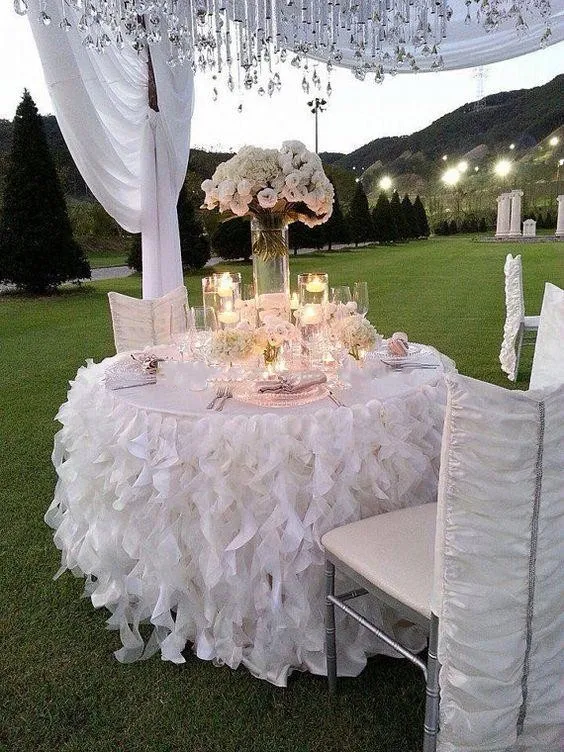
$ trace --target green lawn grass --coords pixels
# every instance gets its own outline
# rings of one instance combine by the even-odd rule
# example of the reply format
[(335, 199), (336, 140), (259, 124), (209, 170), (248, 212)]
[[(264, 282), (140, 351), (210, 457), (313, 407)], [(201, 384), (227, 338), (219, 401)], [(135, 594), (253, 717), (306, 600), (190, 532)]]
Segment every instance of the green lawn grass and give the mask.
[[(84, 290), (66, 290), (59, 295), (39, 300), (11, 294), (0, 296), (0, 350), (2, 357), (0, 484), (0, 610), (2, 643), (0, 650), (0, 750), (24, 752), (152, 751), (223, 752), (335, 752), (346, 749), (352, 752), (416, 752), (420, 745), (424, 686), (417, 670), (399, 661), (375, 657), (361, 677), (341, 681), (338, 697), (329, 699), (324, 679), (306, 674), (293, 675), (287, 689), (279, 689), (252, 678), (247, 671), (218, 668), (189, 655), (186, 664), (178, 667), (154, 657), (146, 662), (122, 666), (111, 655), (119, 646), (119, 634), (105, 630), (106, 613), (94, 610), (88, 600), (81, 599), (82, 581), (67, 573), (54, 583), (51, 578), (59, 566), (59, 555), (42, 517), (52, 498), (55, 476), (50, 463), (53, 436), (59, 425), (53, 419), (79, 366), (89, 357), (98, 360), (112, 353), (113, 346), (106, 292), (112, 289), (131, 295), (140, 295), (139, 276), (89, 284)], [(564, 243), (531, 246), (475, 243), (466, 238), (444, 238), (406, 245), (292, 258), (292, 282), (299, 271), (327, 271), (335, 285), (367, 279), (371, 298), (370, 319), (384, 335), (402, 328), (412, 339), (433, 344), (455, 360), (462, 373), (513, 388), (499, 369), (498, 357), (503, 321), (503, 263), (506, 252), (522, 253), (528, 314), (539, 312), (545, 279), (564, 286)], [(193, 304), (200, 303), (200, 274), (185, 278)], [(525, 352), (518, 388), (527, 388), (530, 353)], [(235, 265), (248, 280), (251, 276), (251, 265)]]

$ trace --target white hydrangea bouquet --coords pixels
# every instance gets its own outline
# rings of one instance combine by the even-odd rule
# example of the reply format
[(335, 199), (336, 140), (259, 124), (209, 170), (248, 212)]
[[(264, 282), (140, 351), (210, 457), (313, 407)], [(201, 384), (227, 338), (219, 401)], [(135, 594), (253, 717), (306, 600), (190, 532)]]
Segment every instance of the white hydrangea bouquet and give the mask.
[(374, 348), (381, 340), (381, 336), (368, 320), (358, 314), (354, 314), (334, 321), (333, 331), (341, 343), (355, 360), (361, 360), (362, 356), (362, 351), (366, 352)]
[(264, 230), (253, 243), (253, 252), (265, 260), (287, 253), (287, 249), (273, 233), (268, 233), (269, 227), (279, 227), (281, 222), (288, 224), (299, 220), (311, 228), (328, 220), (332, 212), (334, 193), (333, 187), (323, 170), (322, 163), (318, 155), (306, 149), (305, 145), (298, 141), (285, 141), (280, 150), (245, 146), (235, 156), (218, 166), (211, 179), (204, 181), (201, 186), (205, 194), (203, 207), (212, 210), (218, 207), (220, 212), (240, 217), (248, 215), (259, 220)]
[(243, 326), (215, 331), (212, 338), (211, 355), (212, 360), (217, 362), (230, 363), (244, 359), (248, 357), (252, 354), (254, 346), (254, 333), (249, 327)]

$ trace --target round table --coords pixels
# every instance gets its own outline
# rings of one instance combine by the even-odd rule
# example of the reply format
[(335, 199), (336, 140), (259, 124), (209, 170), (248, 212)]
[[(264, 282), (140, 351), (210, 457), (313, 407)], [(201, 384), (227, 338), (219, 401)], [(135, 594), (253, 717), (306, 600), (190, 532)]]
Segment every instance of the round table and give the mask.
[[(435, 501), (446, 396), (443, 371), (455, 368), (450, 360), (429, 349), (440, 365), (436, 370), (395, 371), (379, 363), (366, 370), (349, 368), (350, 389), (337, 393), (346, 406), (340, 408), (327, 398), (300, 407), (269, 409), (229, 400), (222, 412), (205, 410), (214, 390), (196, 392), (158, 376), (156, 384), (110, 391), (104, 383), (105, 369), (123, 355), (81, 367), (57, 416), (63, 427), (56, 435), (53, 460), (58, 476), (55, 496), (45, 518), (62, 553), (61, 573), (67, 569), (86, 576), (86, 590), (94, 606), (110, 609), (109, 627), (119, 630), (122, 644), (115, 656), (128, 663), (160, 650), (162, 658), (181, 663), (188, 642), (199, 657), (235, 667), (242, 663), (255, 675), (284, 687), (293, 668), (325, 674), (323, 615), (324, 611), (322, 535), (332, 528), (379, 512)], [(348, 623), (339, 632), (347, 642), (339, 654), (340, 673), (357, 676), (370, 653), (383, 652), (381, 643), (366, 631)], [(154, 626), (147, 642), (138, 627), (145, 622)]]

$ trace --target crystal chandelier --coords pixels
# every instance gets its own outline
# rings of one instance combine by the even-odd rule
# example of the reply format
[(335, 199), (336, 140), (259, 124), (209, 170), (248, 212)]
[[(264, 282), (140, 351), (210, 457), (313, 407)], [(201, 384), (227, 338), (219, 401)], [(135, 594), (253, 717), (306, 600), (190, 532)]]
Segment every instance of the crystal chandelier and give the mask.
[[(42, 24), (51, 24), (50, 10), (56, 2), (62, 9), (61, 28), (69, 30), (76, 26), (86, 47), (102, 52), (111, 44), (121, 48), (128, 43), (140, 54), (155, 44), (167, 44), (170, 50), (168, 65), (189, 64), (194, 71), (208, 71), (214, 79), (224, 78), (228, 89), (256, 89), (260, 95), (271, 95), (281, 88), (281, 79), (276, 66), (288, 59), (291, 65), (304, 71), (302, 87), (307, 95), (311, 86), (320, 90), (322, 83), (316, 62), (325, 62), (329, 74), (334, 64), (350, 67), (355, 77), (363, 81), (369, 75), (379, 84), (387, 72), (392, 75), (405, 70), (414, 72), (443, 69), (440, 43), (447, 38), (449, 24), (453, 11), (446, 0), (13, 0), (16, 13), (35, 12)], [(480, 32), (490, 32), (510, 23), (521, 36), (528, 31), (527, 20), (535, 16), (545, 20), (540, 46), (547, 46), (551, 36), (549, 21), (551, 9), (549, 0), (465, 0), (465, 25), (475, 24)], [(325, 91), (331, 95), (330, 81)]]

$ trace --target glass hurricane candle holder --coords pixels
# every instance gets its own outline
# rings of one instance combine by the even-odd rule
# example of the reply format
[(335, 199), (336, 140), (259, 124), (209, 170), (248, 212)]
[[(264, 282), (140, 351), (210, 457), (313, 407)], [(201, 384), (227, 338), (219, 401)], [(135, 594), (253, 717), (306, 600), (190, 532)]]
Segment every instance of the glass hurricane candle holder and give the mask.
[(298, 275), (298, 297), (300, 306), (306, 306), (310, 304), (321, 305), (328, 302), (329, 287), (328, 280), (328, 274), (324, 273), (305, 273)]
[(297, 310), (300, 331), (306, 354), (311, 365), (317, 365), (322, 364), (326, 356), (328, 344), (326, 334), (326, 328), (323, 313), (323, 309), (321, 304), (308, 304)]
[(217, 302), (217, 298), (215, 277), (216, 275), (202, 277), (202, 289), (203, 307), (217, 312), (218, 307)]

